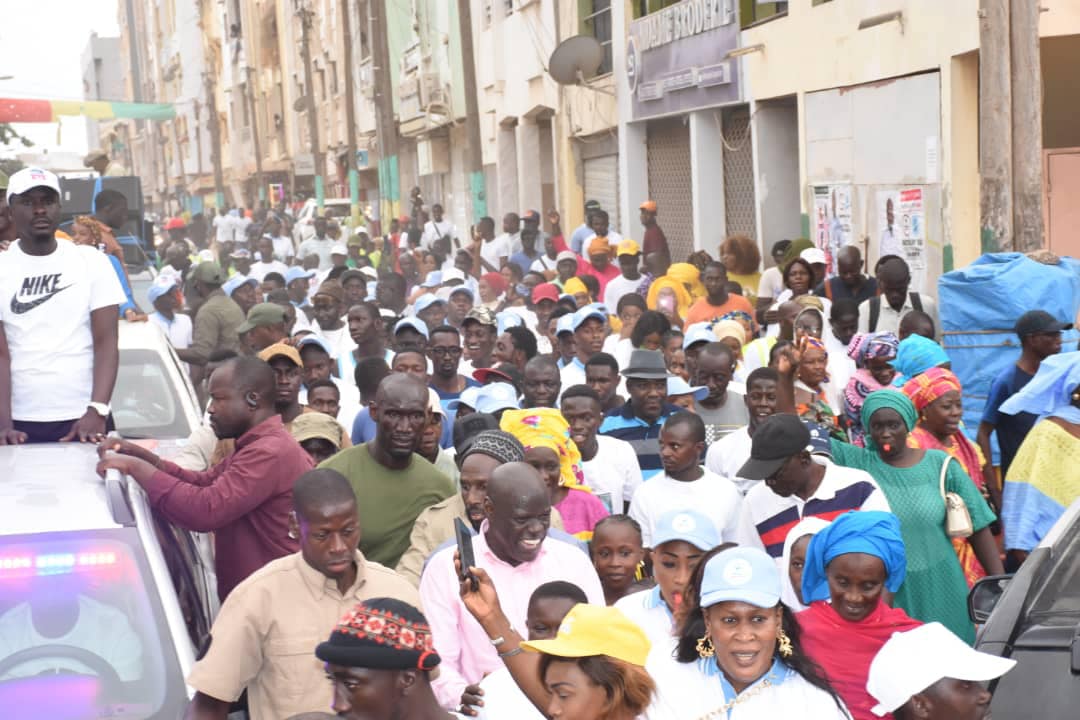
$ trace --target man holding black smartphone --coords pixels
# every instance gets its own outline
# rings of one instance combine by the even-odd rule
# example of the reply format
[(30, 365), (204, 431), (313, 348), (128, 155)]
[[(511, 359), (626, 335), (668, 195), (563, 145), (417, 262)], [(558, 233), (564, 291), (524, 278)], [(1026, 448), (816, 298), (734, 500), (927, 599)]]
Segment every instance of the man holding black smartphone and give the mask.
[[(477, 535), (471, 538), (476, 567), (484, 568), (495, 584), (504, 610), (519, 632), (524, 633), (527, 605), (532, 592), (543, 583), (558, 580), (574, 583), (584, 590), (591, 603), (604, 605), (604, 597), (596, 572), (587, 555), (568, 543), (547, 536), (551, 513), (550, 495), (538, 472), (526, 463), (515, 462), (499, 466), (492, 473), (484, 503), (484, 520)], [(420, 585), (421, 600), (432, 627), (436, 648), (443, 660), (440, 677), (433, 683), (436, 694), (444, 708), (457, 708), (467, 687), (478, 682), (486, 675), (503, 666), (499, 653), (503, 638), (489, 638), (463, 605), (460, 596), (460, 577), (454, 565), (455, 544), (434, 553), (424, 570)]]

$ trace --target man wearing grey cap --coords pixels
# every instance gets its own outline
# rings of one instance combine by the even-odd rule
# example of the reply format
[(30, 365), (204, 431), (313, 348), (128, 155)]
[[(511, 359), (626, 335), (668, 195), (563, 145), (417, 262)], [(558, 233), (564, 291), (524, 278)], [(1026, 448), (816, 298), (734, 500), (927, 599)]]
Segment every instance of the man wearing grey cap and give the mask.
[[(221, 289), (227, 278), (224, 272), (216, 262), (204, 261), (193, 268), (191, 275), (192, 289), (203, 299), (194, 318), (193, 343), (188, 349), (176, 351), (179, 357), (193, 366), (204, 366), (213, 350), (231, 350), (237, 352), (241, 350), (237, 329), (245, 320), (244, 314), (239, 305)], [(193, 372), (202, 372), (193, 368)]]
[(118, 369), (118, 309), (126, 298), (109, 260), (95, 248), (57, 241), (56, 234), (61, 212), (59, 179), (53, 173), (37, 168), (24, 168), (10, 177), (6, 197), (18, 240), (12, 243), (0, 263), (0, 444), (65, 440), (96, 441), (105, 436), (110, 415), (109, 405)]

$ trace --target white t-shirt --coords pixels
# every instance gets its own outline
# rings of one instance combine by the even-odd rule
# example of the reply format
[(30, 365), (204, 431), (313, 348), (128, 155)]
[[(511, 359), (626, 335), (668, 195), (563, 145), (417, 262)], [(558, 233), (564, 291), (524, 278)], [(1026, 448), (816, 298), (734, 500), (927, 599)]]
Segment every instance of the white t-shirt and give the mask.
[(273, 259), (271, 262), (254, 262), (250, 267), (248, 277), (253, 278), (262, 283), (266, 275), (272, 272), (279, 273), (283, 279), (289, 268), (283, 263)]
[(557, 268), (557, 261), (548, 257), (546, 254), (542, 253), (537, 259), (533, 261), (530, 267), (530, 271), (542, 273), (546, 271), (555, 271)]
[(21, 248), (21, 241), (12, 244), (0, 261), (0, 317), (11, 355), (12, 419), (31, 422), (54, 422), (81, 418), (91, 400), (93, 378), (93, 343), (90, 315), (93, 310), (125, 303), (125, 296), (118, 278), (107, 256), (95, 248), (77, 245), (65, 240), (58, 240), (56, 251), (44, 256), (27, 255)]
[(598, 450), (593, 460), (581, 461), (586, 484), (602, 499), (606, 496), (611, 499), (610, 512), (617, 514), (622, 513), (623, 503), (629, 503), (643, 481), (640, 468), (633, 447), (627, 442), (613, 437), (597, 435)]
[(276, 258), (283, 261), (294, 256), (295, 254), (293, 243), (291, 238), (284, 235), (272, 238), (274, 253)]
[(723, 542), (732, 541), (735, 537), (742, 499), (741, 495), (732, 482), (704, 468), (702, 477), (695, 481), (679, 481), (671, 478), (664, 472), (658, 473), (640, 486), (634, 494), (628, 514), (641, 525), (644, 546), (650, 548), (657, 518), (670, 511), (691, 509), (702, 512), (711, 518)]
[[(622, 242), (623, 238), (620, 233), (610, 228), (609, 229), (607, 236), (610, 246), (616, 247)], [(581, 248), (581, 255), (586, 257), (589, 243), (596, 237), (596, 233), (590, 230), (588, 234), (584, 237)]]
[(733, 482), (740, 492), (744, 495), (759, 482), (738, 477), (738, 472), (750, 457), (752, 446), (752, 440), (747, 427), (743, 427), (726, 435), (711, 445), (707, 451), (705, 465), (708, 470)]
[[(495, 239), (499, 241), (504, 241), (509, 252), (509, 256), (512, 256), (523, 251), (523, 247), (520, 240), (520, 232), (511, 234), (504, 232)], [(538, 246), (542, 248), (544, 246), (540, 245)]]
[(216, 239), (218, 243), (231, 242), (234, 240), (234, 225), (231, 219), (227, 216), (219, 215), (213, 218), (212, 225), (216, 232)]
[[(191, 345), (193, 338), (193, 326), (191, 318), (187, 315), (180, 313), (175, 313), (171, 322), (160, 313), (155, 311), (149, 315), (149, 320), (160, 328), (174, 349), (186, 349)], [(182, 363), (185, 371), (191, 370), (187, 363)]]
[[(510, 246), (506, 234), (494, 238), (492, 241), (482, 240), (480, 251), (482, 260), (486, 261), (496, 272), (501, 268), (500, 259), (504, 257), (508, 259), (511, 255)], [(482, 274), (491, 271), (486, 267), (481, 266), (481, 270)]]
[(334, 245), (339, 243), (328, 237), (321, 240), (314, 236), (301, 243), (298, 253), (298, 257), (302, 260), (310, 255), (317, 255), (319, 258), (318, 270), (327, 270), (332, 266), (331, 251)]
[(505, 667), (497, 670), (483, 679), (480, 684), (483, 694), (484, 705), (476, 708), (480, 720), (503, 720), (509, 718), (516, 720), (544, 720), (544, 715), (540, 713), (515, 682), (509, 671)]
[(784, 289), (782, 274), (780, 268), (774, 266), (766, 269), (762, 274), (759, 282), (758, 293), (758, 298), (777, 298)]
[(657, 651), (671, 653), (675, 644), (675, 623), (671, 613), (658, 595), (660, 589), (656, 586), (650, 589), (639, 591), (620, 598), (614, 605), (643, 630), (652, 645), (650, 656)]
[(604, 303), (611, 313), (616, 313), (618, 302), (623, 296), (636, 291), (637, 287), (641, 285), (642, 281), (641, 277), (634, 280), (630, 280), (620, 275), (608, 281), (604, 292), (603, 299)]
[(452, 241), (458, 239), (458, 232), (456, 226), (451, 222), (445, 219), (437, 223), (433, 221), (428, 221), (424, 226), (421, 238), (420, 248), (430, 250), (435, 240), (448, 235)]
[(335, 360), (343, 354), (350, 353), (358, 346), (352, 339), (347, 324), (335, 330), (325, 330), (316, 322), (311, 323), (311, 328), (315, 335), (325, 341), (329, 346), (331, 350), (331, 357)]

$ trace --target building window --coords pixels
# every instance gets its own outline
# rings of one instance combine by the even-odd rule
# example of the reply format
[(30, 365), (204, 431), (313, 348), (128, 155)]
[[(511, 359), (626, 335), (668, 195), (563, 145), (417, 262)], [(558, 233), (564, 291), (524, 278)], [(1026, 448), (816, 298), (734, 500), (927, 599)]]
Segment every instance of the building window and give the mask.
[(514, 7), (514, 0), (504, 0), (505, 10), (505, 15), (509, 15), (513, 13)]
[(669, 6), (677, 4), (683, 0), (635, 0), (632, 7), (633, 13), (633, 18), (637, 19), (644, 16), (658, 11)]
[(789, 2), (761, 2), (757, 0), (740, 0), (740, 23), (742, 28), (776, 17), (787, 16)]
[(590, 35), (598, 40), (602, 46), (604, 51), (603, 60), (597, 74), (601, 75), (611, 73), (613, 68), (612, 55), (612, 26), (610, 5), (612, 0), (579, 0), (583, 15), (581, 23), (581, 34)]

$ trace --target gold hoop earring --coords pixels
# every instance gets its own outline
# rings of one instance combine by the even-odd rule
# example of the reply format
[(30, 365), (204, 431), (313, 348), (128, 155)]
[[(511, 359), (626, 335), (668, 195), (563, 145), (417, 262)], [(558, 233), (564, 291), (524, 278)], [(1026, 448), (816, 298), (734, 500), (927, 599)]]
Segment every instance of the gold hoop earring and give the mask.
[(696, 650), (701, 658), (712, 658), (715, 654), (715, 650), (710, 636), (706, 633), (697, 641)]
[(790, 637), (781, 629), (777, 633), (778, 651), (782, 658), (789, 658), (794, 654)]

